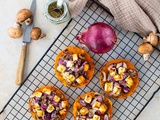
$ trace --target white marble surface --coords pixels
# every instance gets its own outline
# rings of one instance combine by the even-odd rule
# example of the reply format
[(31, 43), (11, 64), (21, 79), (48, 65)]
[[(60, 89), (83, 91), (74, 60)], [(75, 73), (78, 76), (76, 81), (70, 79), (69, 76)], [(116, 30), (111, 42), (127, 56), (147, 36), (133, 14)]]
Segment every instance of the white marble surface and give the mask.
[[(1, 1), (0, 6), (0, 100), (1, 98), (0, 107), (0, 111), (18, 87), (18, 86), (15, 85), (15, 78), (16, 70), (19, 58), (20, 51), (21, 49), (22, 37), (18, 39), (11, 39), (7, 34), (7, 29), (12, 26), (16, 20), (16, 14), (20, 9), (25, 8), (30, 8), (30, 5), (32, 0), (3, 0), (5, 1)], [(33, 41), (33, 40), (28, 44), (27, 55), (26, 63), (24, 73), (24, 78), (26, 77), (45, 52), (58, 35), (65, 25), (66, 24), (54, 25), (47, 20), (44, 15), (44, 4), (45, 0), (37, 0), (37, 6), (36, 13), (34, 21), (34, 25), (39, 27), (42, 28), (43, 32), (47, 34), (47, 35), (48, 36), (43, 39), (37, 41)], [(138, 120), (159, 120), (160, 114), (160, 92), (158, 92), (154, 98), (149, 104), (138, 118)], [(3, 115), (4, 114), (0, 115), (0, 120), (3, 120)]]

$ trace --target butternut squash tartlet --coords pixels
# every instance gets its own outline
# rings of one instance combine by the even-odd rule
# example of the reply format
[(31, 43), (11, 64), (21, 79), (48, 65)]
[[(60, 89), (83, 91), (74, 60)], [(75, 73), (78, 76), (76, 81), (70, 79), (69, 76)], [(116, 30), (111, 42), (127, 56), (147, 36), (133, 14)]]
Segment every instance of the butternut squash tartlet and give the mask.
[(137, 71), (133, 64), (129, 61), (124, 59), (116, 59), (108, 62), (104, 65), (100, 72), (100, 84), (102, 88), (108, 96), (110, 96), (114, 98), (125, 98), (132, 95), (135, 91), (138, 86), (139, 82), (138, 72)]
[(74, 103), (72, 112), (73, 114), (74, 120), (111, 120), (112, 114), (112, 104), (111, 100), (105, 97), (99, 93), (95, 92), (90, 92), (86, 93), (77, 98)]
[(70, 46), (64, 50), (59, 53), (56, 58), (55, 61), (54, 67), (55, 73), (59, 81), (60, 81), (66, 86), (77, 88), (84, 86), (89, 83), (93, 76), (95, 67), (94, 68), (94, 63), (92, 59), (88, 53), (84, 50), (81, 48)]
[(68, 106), (68, 101), (66, 97), (63, 92), (58, 89), (58, 88), (51, 86), (45, 86), (40, 88), (39, 88), (34, 92), (33, 93), (30, 97), (28, 101), (28, 103), (29, 111), (34, 120), (64, 120), (67, 115), (69, 107)]

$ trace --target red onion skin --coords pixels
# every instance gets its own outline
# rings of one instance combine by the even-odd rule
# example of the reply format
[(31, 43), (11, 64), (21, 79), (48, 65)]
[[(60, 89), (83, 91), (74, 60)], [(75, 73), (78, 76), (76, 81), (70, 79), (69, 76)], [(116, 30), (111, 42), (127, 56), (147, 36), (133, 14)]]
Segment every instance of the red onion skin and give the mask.
[(112, 27), (105, 23), (101, 22), (96, 22), (98, 23), (95, 23), (88, 27), (85, 32), (79, 33), (76, 37), (76, 39), (80, 42), (78, 43), (84, 44), (93, 52), (99, 54), (105, 53), (110, 51), (114, 46), (114, 44), (115, 44), (117, 40), (117, 36), (116, 36), (115, 32)]

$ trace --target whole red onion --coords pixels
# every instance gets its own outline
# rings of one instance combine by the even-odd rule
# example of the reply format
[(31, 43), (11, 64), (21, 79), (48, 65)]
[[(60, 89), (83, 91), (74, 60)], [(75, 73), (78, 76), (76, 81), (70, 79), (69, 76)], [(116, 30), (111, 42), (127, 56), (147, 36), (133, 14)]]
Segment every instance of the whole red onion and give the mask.
[(100, 54), (108, 52), (112, 49), (114, 45), (117, 41), (117, 37), (115, 33), (115, 32), (112, 27), (107, 24), (103, 22), (98, 22), (96, 23), (95, 23), (88, 27), (85, 32), (82, 32), (77, 35), (76, 38), (79, 42), (79, 43), (84, 44), (89, 48), (92, 52)]

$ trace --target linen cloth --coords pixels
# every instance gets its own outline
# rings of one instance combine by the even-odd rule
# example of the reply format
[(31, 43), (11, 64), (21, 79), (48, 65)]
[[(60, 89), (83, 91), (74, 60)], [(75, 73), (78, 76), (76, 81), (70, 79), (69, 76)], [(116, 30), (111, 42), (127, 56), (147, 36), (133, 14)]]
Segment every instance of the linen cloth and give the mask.
[[(109, 10), (114, 17), (114, 19), (117, 25), (123, 29), (138, 33), (139, 34), (143, 36), (148, 36), (150, 32), (152, 32), (156, 34), (159, 33), (160, 29), (160, 0), (98, 0), (99, 2), (109, 9)], [(76, 16), (82, 11), (86, 4), (88, 0), (69, 0), (69, 7), (71, 15), (71, 17), (75, 17)]]

